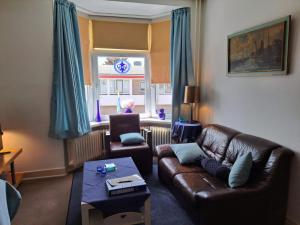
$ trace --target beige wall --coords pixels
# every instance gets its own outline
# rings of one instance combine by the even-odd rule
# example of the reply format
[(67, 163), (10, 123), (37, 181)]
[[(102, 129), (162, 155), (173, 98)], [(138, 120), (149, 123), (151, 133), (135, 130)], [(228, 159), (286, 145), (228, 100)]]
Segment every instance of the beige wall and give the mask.
[(4, 131), (4, 145), (7, 147), (22, 147), (24, 151), (17, 161), (16, 166), (17, 170), (25, 171), (40, 170), (64, 167), (63, 142), (48, 138), (51, 87), (52, 81), (52, 22), (53, 18), (52, 9), (52, 0), (1, 0), (0, 5), (0, 115), (0, 121), (3, 125)]
[[(288, 217), (300, 225), (300, 143), (299, 139), (300, 135), (300, 18), (300, 0), (206, 0), (204, 6), (204, 18), (202, 46), (202, 76), (201, 80), (202, 84), (202, 99), (205, 104), (201, 107), (200, 114), (202, 121), (223, 124), (232, 127), (241, 131), (266, 138), (287, 146), (296, 152), (296, 156), (293, 162), (290, 189), (288, 212)], [(289, 15), (292, 15), (291, 49), (290, 54), (291, 73), (287, 76), (267, 77), (226, 77), (226, 57), (227, 47), (226, 38), (229, 34), (282, 17)]]
[[(24, 151), (17, 161), (16, 166), (18, 171), (31, 171), (52, 169), (64, 167), (64, 163), (63, 142), (48, 138), (52, 73), (52, 27), (53, 13), (52, 8), (53, 0), (1, 0), (0, 5), (0, 120), (6, 134), (3, 137), (5, 147), (22, 147)], [(195, 34), (195, 0), (127, 0), (133, 2), (141, 2), (153, 4), (162, 4), (187, 6), (191, 7), (192, 14), (191, 19), (192, 34)], [(195, 46), (195, 35), (192, 35), (192, 45)]]

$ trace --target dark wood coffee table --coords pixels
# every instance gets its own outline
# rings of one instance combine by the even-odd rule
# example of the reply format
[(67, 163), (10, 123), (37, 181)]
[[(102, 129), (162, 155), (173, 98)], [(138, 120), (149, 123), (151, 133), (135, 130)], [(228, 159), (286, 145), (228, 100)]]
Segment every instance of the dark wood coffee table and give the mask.
[[(120, 158), (86, 162), (83, 169), (83, 183), (81, 203), (82, 225), (90, 225), (90, 216), (89, 214), (92, 209), (97, 209), (100, 213), (98, 224), (138, 224), (143, 223), (146, 225), (151, 225), (151, 218), (150, 213), (151, 209), (150, 204), (150, 196), (151, 194), (148, 188), (144, 191), (137, 192), (116, 196), (109, 196), (106, 189), (105, 182), (108, 179), (116, 178), (136, 174), (140, 175), (140, 174), (131, 157), (124, 158)], [(114, 172), (109, 172), (104, 176), (97, 173), (97, 166), (104, 166), (105, 163), (112, 163), (112, 162), (116, 164), (117, 170)]]

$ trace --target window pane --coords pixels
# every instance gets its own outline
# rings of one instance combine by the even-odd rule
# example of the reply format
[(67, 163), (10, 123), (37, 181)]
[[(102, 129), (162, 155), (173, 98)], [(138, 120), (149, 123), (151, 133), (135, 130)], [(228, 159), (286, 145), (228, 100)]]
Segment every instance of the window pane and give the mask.
[(107, 84), (107, 80), (100, 80), (100, 91), (101, 95), (106, 95), (107, 93), (108, 85)]
[(130, 86), (129, 80), (123, 80), (123, 94), (125, 94), (129, 95), (129, 91), (130, 89), (129, 84)]
[(142, 88), (140, 87), (145, 85), (141, 83), (144, 83), (144, 80), (138, 79), (135, 80), (131, 81), (133, 82), (132, 89), (132, 94), (135, 95), (144, 95), (145, 93), (145, 88)]
[(157, 113), (159, 113), (160, 109), (164, 109), (164, 111), (166, 114), (166, 118), (171, 118), (172, 108), (172, 100), (171, 85), (169, 84), (157, 84), (155, 85), (155, 89), (156, 97), (155, 95), (156, 100), (156, 104), (155, 108)]
[[(112, 95), (116, 94), (116, 87), (115, 89), (116, 85), (116, 81), (114, 80), (105, 80), (108, 81), (110, 84), (110, 94)], [(101, 79), (100, 80), (101, 82)]]
[(121, 94), (123, 94), (123, 80), (117, 80), (116, 83), (116, 91), (120, 93)]
[[(125, 111), (127, 106), (131, 106), (134, 101), (134, 105), (133, 112), (138, 113), (145, 113), (145, 57), (131, 57), (129, 54), (128, 57), (122, 57), (100, 56), (97, 57), (98, 78), (100, 82), (100, 107), (101, 113), (105, 115), (110, 114), (116, 113), (118, 101), (119, 97), (121, 104), (123, 113)], [(106, 86), (106, 92), (101, 90), (105, 90), (104, 86)]]

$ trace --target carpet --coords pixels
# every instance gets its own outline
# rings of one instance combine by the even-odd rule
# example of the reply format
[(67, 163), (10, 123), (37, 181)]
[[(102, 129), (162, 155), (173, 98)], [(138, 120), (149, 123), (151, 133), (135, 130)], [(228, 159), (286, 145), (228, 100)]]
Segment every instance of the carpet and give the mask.
[[(191, 218), (182, 207), (178, 202), (174, 196), (165, 186), (160, 183), (157, 173), (157, 165), (153, 165), (153, 174), (145, 178), (145, 179), (151, 192), (151, 215), (152, 225), (193, 225), (195, 224)], [(81, 213), (80, 209), (82, 180), (83, 175), (82, 170), (74, 171), (73, 180), (70, 197), (66, 225), (82, 225), (81, 220)]]
[(72, 181), (72, 175), (68, 175), (62, 177), (42, 179), (38, 180), (24, 181), (21, 184), (18, 189), (21, 193), (22, 197), (21, 205), (17, 213), (15, 218), (13, 220), (12, 225), (65, 225), (66, 221), (66, 216), (68, 209), (68, 204), (70, 193)]

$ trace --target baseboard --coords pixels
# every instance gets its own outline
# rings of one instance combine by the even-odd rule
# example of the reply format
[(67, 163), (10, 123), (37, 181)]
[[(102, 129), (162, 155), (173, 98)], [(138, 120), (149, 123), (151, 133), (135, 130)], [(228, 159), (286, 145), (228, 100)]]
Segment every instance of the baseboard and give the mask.
[(291, 220), (292, 219), (287, 218), (286, 219), (285, 225), (299, 225)]
[(62, 168), (56, 168), (44, 170), (26, 171), (22, 172), (24, 173), (23, 180), (25, 181), (41, 179), (66, 176), (67, 174), (66, 170), (63, 166)]

